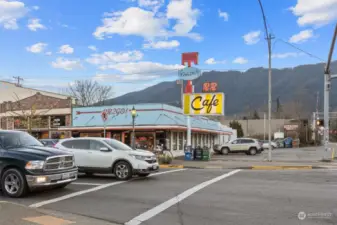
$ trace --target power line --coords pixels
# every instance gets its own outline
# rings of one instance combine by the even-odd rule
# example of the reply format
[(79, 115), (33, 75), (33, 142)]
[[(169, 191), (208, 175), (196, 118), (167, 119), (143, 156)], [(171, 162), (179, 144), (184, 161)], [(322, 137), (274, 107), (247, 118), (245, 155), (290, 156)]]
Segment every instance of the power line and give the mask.
[(289, 42), (282, 39), (278, 38), (276, 42), (275, 41), (275, 45), (277, 41), (280, 41), (302, 52), (313, 58), (315, 58), (319, 60), (320, 62), (324, 62), (325, 61), (321, 58), (317, 56), (302, 49)]

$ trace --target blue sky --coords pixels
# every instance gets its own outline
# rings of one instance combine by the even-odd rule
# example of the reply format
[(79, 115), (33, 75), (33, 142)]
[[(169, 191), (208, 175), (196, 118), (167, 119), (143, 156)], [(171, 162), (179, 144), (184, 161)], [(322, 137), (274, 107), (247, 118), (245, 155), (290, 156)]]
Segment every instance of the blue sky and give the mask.
[[(0, 20), (0, 60), (1, 64), (0, 79), (12, 81), (12, 76), (22, 76), (25, 80), (23, 85), (55, 91), (59, 91), (75, 80), (86, 79), (94, 79), (103, 84), (112, 85), (116, 96), (132, 91), (141, 89), (165, 80), (174, 80), (180, 67), (181, 52), (198, 51), (200, 56), (198, 67), (204, 70), (246, 70), (252, 67), (268, 66), (267, 49), (260, 8), (257, 0), (102, 0), (93, 1), (73, 0), (0, 0), (0, 11), (4, 15)], [(275, 37), (273, 48), (273, 67), (281, 68), (321, 62), (291, 47), (280, 40), (284, 40), (321, 58), (326, 59), (337, 15), (337, 0), (325, 0), (324, 4), (316, 0), (262, 0), (270, 30)]]

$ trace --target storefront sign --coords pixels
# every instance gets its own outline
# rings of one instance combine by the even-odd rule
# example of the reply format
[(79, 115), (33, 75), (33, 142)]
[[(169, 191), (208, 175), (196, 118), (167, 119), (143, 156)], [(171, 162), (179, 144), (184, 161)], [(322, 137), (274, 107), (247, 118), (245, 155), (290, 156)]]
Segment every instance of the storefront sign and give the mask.
[(201, 70), (197, 68), (191, 67), (185, 67), (185, 68), (178, 71), (178, 79), (183, 80), (193, 80), (201, 76)]
[(51, 126), (52, 128), (56, 128), (61, 126), (65, 126), (65, 116), (51, 116)]
[(102, 110), (106, 113), (108, 114), (106, 115), (112, 115), (116, 116), (127, 113), (129, 111), (128, 108), (109, 108)]
[(184, 114), (189, 115), (223, 115), (224, 113), (224, 94), (222, 93), (195, 93), (191, 94), (184, 94), (184, 100), (183, 104), (184, 108), (183, 107)]
[(296, 129), (298, 129), (298, 125), (294, 124), (292, 125), (284, 125), (284, 129), (288, 131), (298, 130)]
[(218, 84), (215, 82), (205, 82), (204, 84), (203, 82), (203, 87), (202, 91), (205, 92), (216, 92), (217, 90)]

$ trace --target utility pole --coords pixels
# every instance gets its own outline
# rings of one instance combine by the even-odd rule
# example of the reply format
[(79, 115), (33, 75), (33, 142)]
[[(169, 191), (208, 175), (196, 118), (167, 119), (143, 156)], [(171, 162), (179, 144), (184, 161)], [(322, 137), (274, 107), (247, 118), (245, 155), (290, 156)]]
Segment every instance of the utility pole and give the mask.
[(336, 24), (334, 33), (331, 44), (327, 62), (324, 73), (324, 151), (323, 160), (325, 161), (329, 161), (331, 160), (330, 155), (331, 157), (329, 146), (329, 97), (331, 85), (331, 78), (336, 78), (337, 76), (335, 75), (331, 76), (330, 66), (334, 49), (337, 35), (337, 24)]
[(261, 1), (262, 0), (258, 0), (261, 10), (263, 18), (265, 31), (266, 35), (266, 39), (268, 44), (268, 141), (269, 139), (268, 148), (269, 146), (268, 155), (268, 161), (272, 161), (272, 155), (271, 150), (272, 152), (271, 139), (271, 115), (272, 99), (271, 80), (272, 71), (271, 67), (272, 63), (271, 54), (272, 54), (271, 47), (271, 41), (273, 38), (271, 34), (269, 34), (263, 7)]
[(22, 84), (19, 84), (21, 83), (19, 82), (24, 80), (22, 77), (18, 76), (17, 77), (13, 76), (14, 79), (18, 81), (16, 81), (16, 86), (18, 87), (22, 87)]

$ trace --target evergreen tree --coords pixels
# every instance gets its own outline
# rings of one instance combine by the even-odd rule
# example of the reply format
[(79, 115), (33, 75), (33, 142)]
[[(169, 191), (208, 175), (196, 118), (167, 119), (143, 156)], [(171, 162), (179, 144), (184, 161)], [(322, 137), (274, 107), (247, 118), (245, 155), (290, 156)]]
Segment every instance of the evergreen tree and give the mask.
[(243, 130), (241, 125), (238, 121), (234, 120), (230, 122), (229, 126), (232, 128), (237, 130), (237, 137), (243, 137), (244, 135)]

